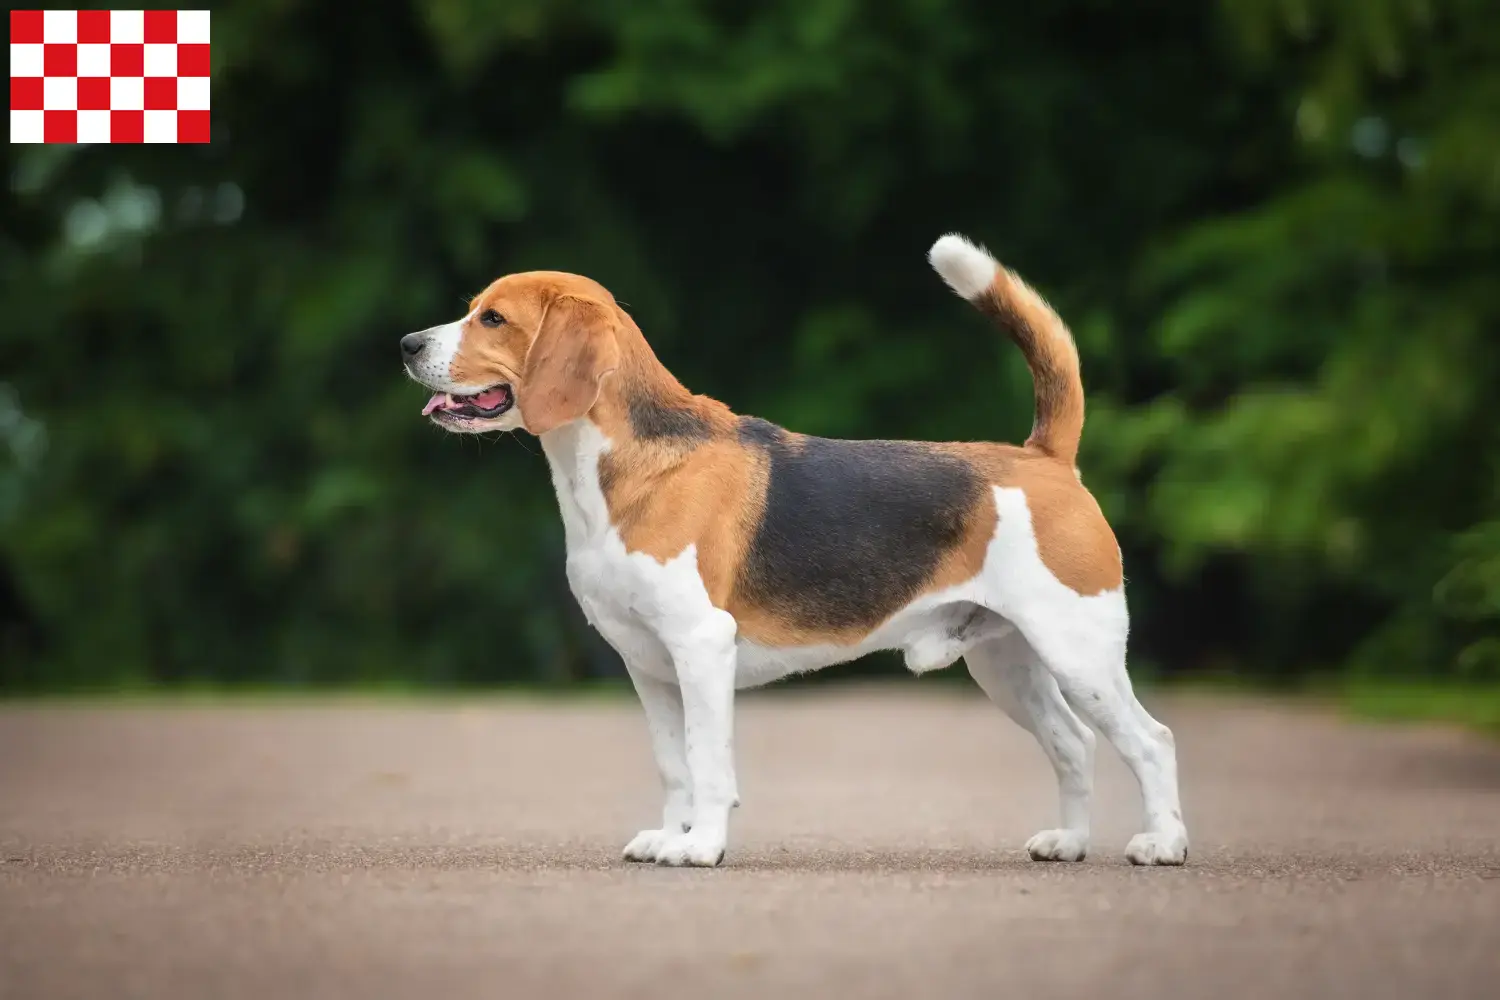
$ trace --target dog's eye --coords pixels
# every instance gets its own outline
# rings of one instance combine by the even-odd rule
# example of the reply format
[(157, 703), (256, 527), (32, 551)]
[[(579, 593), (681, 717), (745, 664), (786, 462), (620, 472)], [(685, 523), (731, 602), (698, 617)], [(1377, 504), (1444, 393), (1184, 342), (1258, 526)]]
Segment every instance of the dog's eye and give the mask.
[(483, 312), (479, 317), (481, 324), (487, 327), (497, 327), (505, 323), (504, 317), (494, 310), (490, 309)]

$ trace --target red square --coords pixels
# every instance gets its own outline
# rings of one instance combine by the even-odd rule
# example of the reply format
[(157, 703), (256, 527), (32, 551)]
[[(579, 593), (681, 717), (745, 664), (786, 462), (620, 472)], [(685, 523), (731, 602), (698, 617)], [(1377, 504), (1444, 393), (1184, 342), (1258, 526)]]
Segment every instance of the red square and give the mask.
[(111, 132), (110, 139), (111, 143), (144, 143), (144, 111), (111, 111), (110, 119), (111, 123)]
[(43, 143), (77, 143), (77, 111), (43, 111), (44, 126), (43, 131)]
[(175, 43), (177, 39), (177, 14), (175, 10), (145, 10), (144, 15), (144, 42), (149, 43)]
[(194, 110), (196, 111), (180, 111), (177, 115), (177, 139), (179, 143), (210, 143), (210, 115), (208, 111)]
[(140, 77), (144, 75), (144, 45), (136, 43), (110, 45), (111, 61), (110, 74), (116, 77)]
[(42, 77), (12, 77), (10, 81), (10, 110), (42, 110), (44, 106), (44, 82)]
[(43, 51), (44, 75), (48, 77), (72, 77), (77, 75), (77, 45), (73, 43), (66, 44), (44, 44)]
[(210, 46), (206, 43), (190, 43), (177, 45), (177, 76), (182, 77), (206, 77), (210, 75)]
[(146, 110), (177, 110), (177, 81), (175, 77), (146, 77), (144, 81), (144, 106)]
[(82, 10), (77, 13), (77, 39), (79, 43), (90, 44), (107, 44), (110, 40), (111, 23), (110, 10)]
[(77, 105), (79, 110), (109, 110), (111, 99), (111, 82), (109, 77), (79, 77), (77, 88)]
[(43, 12), (39, 10), (11, 10), (10, 15), (10, 31), (9, 40), (11, 44), (40, 44), (44, 42), (44, 23)]

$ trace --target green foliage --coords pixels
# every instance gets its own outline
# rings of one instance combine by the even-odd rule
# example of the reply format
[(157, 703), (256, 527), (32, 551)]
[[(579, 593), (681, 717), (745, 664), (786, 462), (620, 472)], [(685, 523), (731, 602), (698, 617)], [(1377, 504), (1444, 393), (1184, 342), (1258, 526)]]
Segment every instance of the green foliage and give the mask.
[(692, 388), (809, 433), (1019, 440), (1030, 424), (1031, 387), (1021, 359), (940, 286), (921, 255), (943, 230), (969, 232), (1041, 287), (1076, 328), (1090, 395), (1083, 473), (1118, 526), (1129, 562), (1138, 658), (1180, 672), (1211, 666), (1287, 674), (1320, 662), (1495, 678), (1500, 672), (1499, 282), (1500, 14), (1480, 0), (1243, 0), (994, 4), (971, 0), (370, 0), (355, 22), (329, 4), (261, 0), (223, 5), (214, 13), (214, 143), (206, 147), (11, 147), (0, 249), (5, 367), (0, 375), (0, 687), (250, 683), (568, 682), (616, 669), (568, 599), (550, 482), (533, 441), (446, 438), (417, 418), (423, 394), (399, 372), (398, 336), (451, 317), (497, 273), (544, 266), (595, 275), (627, 303), (666, 363)]
[(1338, 698), (1354, 715), (1384, 722), (1400, 722), (1457, 724), (1489, 736), (1500, 736), (1500, 688), (1491, 681), (1478, 684), (1449, 680), (1439, 684), (1358, 677), (1348, 681)]
[(1494, 279), (1500, 256), (1500, 23), (1489, 6), (1473, 3), (1279, 3), (1236, 0), (1233, 7), (1265, 74), (1293, 75), (1285, 100), (1294, 107), (1301, 142), (1294, 168), (1267, 197), (1245, 209), (1205, 220), (1166, 244), (1141, 271), (1147, 287), (1166, 295), (1154, 340), (1174, 389), (1094, 437), (1096, 445), (1133, 424), (1174, 426), (1140, 457), (1153, 468), (1154, 489), (1139, 521), (1162, 539), (1167, 565), (1188, 572), (1214, 552), (1235, 552), (1268, 590), (1287, 586), (1286, 575), (1355, 596), (1389, 617), (1354, 648), (1353, 661), (1369, 669), (1443, 672), (1450, 665), (1500, 678), (1493, 635), (1500, 605), (1493, 578), (1500, 563), (1500, 405), (1493, 390), (1500, 384), (1500, 283)]

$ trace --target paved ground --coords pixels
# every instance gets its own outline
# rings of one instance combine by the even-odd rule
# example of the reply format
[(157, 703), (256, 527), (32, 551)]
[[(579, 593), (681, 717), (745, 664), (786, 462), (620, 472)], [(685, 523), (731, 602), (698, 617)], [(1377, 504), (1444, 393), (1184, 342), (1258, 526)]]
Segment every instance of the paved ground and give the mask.
[(725, 869), (665, 870), (618, 862), (617, 850), (658, 808), (644, 727), (633, 704), (477, 701), (468, 705), (181, 708), (0, 707), (0, 996), (33, 998), (570, 997), (815, 997), (1396, 998), (1493, 996), (1500, 969), (1500, 748), (1447, 732), (1366, 727), (1252, 703), (1169, 701), (1155, 707), (1178, 734), (1194, 853), (1186, 869), (1132, 869), (1121, 858), (1136, 812), (1133, 784), (1112, 754), (1102, 752), (1095, 854), (1081, 866), (1029, 863), (1019, 845), (1054, 816), (1053, 778), (1038, 749), (985, 702), (909, 684), (889, 691), (745, 698), (740, 719), (742, 798)]

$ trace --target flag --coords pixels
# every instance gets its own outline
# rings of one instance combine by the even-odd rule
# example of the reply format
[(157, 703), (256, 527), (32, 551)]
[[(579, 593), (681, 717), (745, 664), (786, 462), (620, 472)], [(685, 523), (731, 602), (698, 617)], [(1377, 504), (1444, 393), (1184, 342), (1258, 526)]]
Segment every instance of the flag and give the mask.
[(11, 143), (206, 143), (210, 141), (210, 11), (155, 10), (11, 10), (10, 15), (10, 137)]

